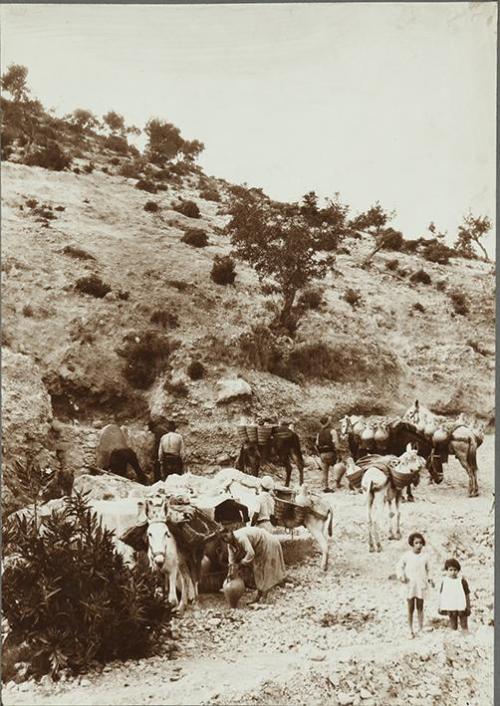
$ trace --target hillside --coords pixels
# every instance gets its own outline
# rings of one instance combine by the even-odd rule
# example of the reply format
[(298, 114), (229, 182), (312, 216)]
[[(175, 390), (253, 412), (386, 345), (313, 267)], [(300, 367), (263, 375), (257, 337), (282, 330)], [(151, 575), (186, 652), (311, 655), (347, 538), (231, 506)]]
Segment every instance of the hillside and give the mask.
[[(195, 172), (153, 195), (135, 188), (136, 179), (119, 176), (106, 161), (108, 173), (58, 172), (6, 162), (2, 166), (2, 321), (5, 462), (29, 446), (46, 447), (50, 457), (56, 445), (51, 415), (63, 423), (73, 445), (82, 444), (82, 436), (114, 418), (142, 431), (151, 415), (177, 418), (194, 461), (212, 463), (220, 452), (236, 450), (237, 442), (234, 427), (242, 414), (289, 415), (302, 435), (310, 433), (319, 414), (330, 413), (337, 419), (347, 413), (399, 413), (417, 397), (438, 413), (454, 415), (463, 410), (491, 423), (494, 419), (494, 272), (491, 264), (454, 257), (448, 265), (434, 264), (414, 255), (383, 251), (376, 254), (368, 270), (360, 265), (374, 245), (369, 236), (345, 240), (333, 273), (318, 285), (324, 290), (324, 304), (306, 312), (291, 346), (311, 354), (300, 383), (252, 368), (248, 345), (239, 345), (240, 336), (254, 326), (269, 323), (275, 304), (260, 292), (254, 272), (239, 261), (234, 286), (219, 286), (210, 279), (213, 257), (230, 253), (229, 237), (220, 234), (225, 222), (218, 203), (200, 198), (200, 184), (218, 189), (223, 201), (230, 185)], [(127, 361), (118, 351), (152, 337), (160, 348), (151, 364), (155, 381), (146, 389), (135, 389), (122, 374)], [(253, 395), (227, 402), (219, 400), (220, 381), (240, 376), (250, 385)], [(76, 280), (96, 273), (112, 290), (101, 299), (75, 290)], [(339, 364), (314, 380), (317, 365), (310, 343), (327, 345)], [(202, 227), (209, 235), (210, 246), (198, 249), (180, 241), (185, 229)], [(180, 198), (194, 200), (202, 213), (199, 219), (188, 218), (170, 208)], [(185, 371), (192, 360), (201, 360), (207, 371), (203, 379), (191, 380)], [(462, 292), (469, 311), (457, 314), (449, 294)], [(422, 268), (431, 278), (430, 284), (410, 282), (410, 275)], [(358, 290), (362, 298), (354, 307), (343, 298), (347, 289)], [(147, 200), (160, 204), (157, 214), (143, 210)]]

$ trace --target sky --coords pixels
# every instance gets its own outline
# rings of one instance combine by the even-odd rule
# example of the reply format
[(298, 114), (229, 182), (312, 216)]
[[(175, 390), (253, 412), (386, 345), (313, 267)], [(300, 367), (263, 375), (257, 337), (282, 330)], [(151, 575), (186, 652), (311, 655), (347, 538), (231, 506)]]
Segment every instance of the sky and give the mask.
[[(206, 147), (199, 161), (207, 173), (235, 182), (260, 187), (273, 198), (293, 202), (312, 189), (322, 197), (331, 197), (337, 192), (356, 214), (376, 202), (397, 213), (393, 223), (408, 239), (424, 235), (431, 220), (453, 241), (462, 216), (469, 211), (495, 218), (496, 92), (496, 4), (492, 2), (205, 5), (1, 5), (1, 71), (11, 63), (27, 65), (32, 92), (47, 107), (62, 115), (80, 106), (101, 115), (111, 109), (123, 114), (127, 122), (142, 127), (150, 117), (160, 117), (178, 126), (186, 139), (200, 139)], [(490, 254), (495, 249), (493, 232), (486, 242)]]

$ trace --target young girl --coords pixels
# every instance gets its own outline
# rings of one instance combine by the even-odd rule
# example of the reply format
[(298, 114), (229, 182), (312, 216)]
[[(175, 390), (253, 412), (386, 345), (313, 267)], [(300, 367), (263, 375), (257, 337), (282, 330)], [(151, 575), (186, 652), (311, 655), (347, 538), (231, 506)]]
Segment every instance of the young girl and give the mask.
[(423, 628), (423, 609), (427, 588), (429, 581), (429, 569), (428, 558), (425, 552), (422, 551), (425, 544), (425, 537), (420, 533), (416, 532), (409, 535), (408, 542), (411, 549), (404, 554), (399, 563), (397, 573), (398, 577), (406, 586), (404, 593), (407, 600), (408, 616), (408, 624), (411, 638), (414, 638), (413, 623), (413, 617), (416, 605), (417, 610), (419, 633)]
[(458, 577), (461, 567), (457, 559), (452, 558), (445, 561), (444, 568), (446, 574), (443, 578), (440, 589), (439, 612), (442, 615), (449, 615), (449, 627), (454, 630), (458, 630), (458, 619), (460, 619), (460, 624), (463, 631), (468, 633), (468, 617), (470, 614), (470, 591), (467, 581), (463, 578)]

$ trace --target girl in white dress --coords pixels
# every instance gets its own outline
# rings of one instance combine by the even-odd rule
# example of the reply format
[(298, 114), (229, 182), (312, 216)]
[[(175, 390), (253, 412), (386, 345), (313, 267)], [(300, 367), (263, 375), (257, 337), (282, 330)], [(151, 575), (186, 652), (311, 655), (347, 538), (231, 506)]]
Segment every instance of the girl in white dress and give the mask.
[(464, 632), (468, 632), (468, 617), (470, 614), (470, 590), (466, 580), (458, 576), (461, 569), (460, 563), (456, 559), (452, 558), (445, 561), (444, 569), (446, 574), (443, 578), (440, 589), (439, 610), (440, 615), (449, 615), (449, 624), (452, 629), (457, 630), (459, 618), (461, 627)]
[(413, 623), (413, 619), (415, 607), (417, 608), (417, 612), (419, 632), (423, 630), (423, 608), (428, 586), (430, 582), (428, 556), (423, 550), (425, 543), (425, 538), (421, 533), (415, 532), (410, 535), (408, 539), (411, 550), (407, 551), (402, 557), (398, 565), (397, 575), (400, 581), (405, 584), (404, 595), (407, 601), (408, 617), (408, 624), (411, 638), (414, 638)]

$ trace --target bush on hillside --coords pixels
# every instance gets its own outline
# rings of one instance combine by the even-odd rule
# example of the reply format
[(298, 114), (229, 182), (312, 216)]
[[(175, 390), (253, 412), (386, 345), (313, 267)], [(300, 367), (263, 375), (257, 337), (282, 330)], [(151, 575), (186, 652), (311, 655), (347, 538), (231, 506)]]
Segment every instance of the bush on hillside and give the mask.
[(140, 179), (135, 185), (135, 188), (151, 193), (157, 193), (157, 189), (156, 185), (152, 182), (144, 179)]
[(425, 311), (425, 307), (419, 302), (417, 302), (413, 305), (413, 309), (422, 313), (426, 312)]
[(205, 366), (199, 361), (192, 361), (189, 365), (187, 369), (187, 373), (191, 380), (197, 380), (201, 379), (205, 376), (206, 372)]
[(117, 166), (121, 163), (119, 158), (118, 157), (114, 157), (109, 160), (109, 161), (112, 166)]
[(216, 256), (214, 260), (211, 272), (211, 279), (216, 283), (220, 285), (228, 285), (233, 284), (236, 276), (235, 265), (233, 259), (228, 256), (220, 257), (222, 256)]
[(431, 284), (431, 277), (425, 270), (421, 269), (414, 272), (410, 277), (410, 282), (415, 283)]
[(141, 175), (141, 168), (138, 164), (131, 162), (127, 162), (121, 166), (119, 171), (119, 175), (128, 178), (140, 179)]
[(185, 243), (190, 245), (194, 247), (205, 247), (209, 244), (208, 239), (207, 233), (203, 230), (198, 228), (187, 229), (184, 234), (181, 240)]
[(418, 240), (404, 240), (401, 250), (406, 253), (409, 254), (414, 254), (418, 251), (420, 244), (421, 241), (417, 239)]
[(25, 163), (30, 166), (37, 166), (54, 171), (62, 171), (69, 168), (72, 160), (71, 157), (64, 152), (57, 142), (51, 141), (44, 147), (38, 149), (26, 158)]
[(172, 204), (172, 209), (177, 212), (187, 217), (191, 218), (196, 219), (200, 218), (201, 214), (197, 205), (195, 202), (188, 200), (186, 201), (181, 201), (173, 205)]
[(311, 286), (303, 290), (299, 298), (298, 305), (306, 309), (315, 310), (320, 309), (324, 303), (323, 291), (317, 287)]
[(153, 213), (157, 213), (160, 209), (160, 208), (159, 204), (153, 201), (147, 201), (145, 205), (144, 206), (144, 211)]
[(89, 162), (88, 164), (83, 166), (83, 169), (84, 173), (89, 174), (93, 173), (94, 169), (95, 171), (95, 166), (93, 162)]
[(105, 146), (112, 151), (125, 155), (128, 153), (129, 147), (128, 143), (126, 138), (116, 135), (111, 135), (106, 138), (105, 142)]
[(214, 188), (206, 188), (200, 191), (200, 198), (209, 201), (216, 202), (220, 202), (221, 200), (219, 192)]
[(466, 297), (463, 292), (456, 291), (450, 293), (449, 297), (452, 303), (454, 311), (456, 314), (464, 316), (468, 314), (469, 310)]
[(165, 390), (171, 394), (176, 397), (183, 398), (187, 397), (189, 393), (189, 390), (185, 382), (182, 380), (173, 381), (169, 379), (166, 379), (163, 386)]
[(178, 343), (155, 331), (147, 331), (140, 334), (131, 334), (125, 337), (123, 348), (117, 350), (118, 354), (125, 359), (125, 366), (122, 372), (127, 381), (134, 387), (138, 389), (148, 389), (153, 383), (158, 375), (164, 370), (171, 353), (178, 347)]
[(391, 259), (386, 262), (386, 269), (387, 269), (391, 271), (395, 271), (398, 269), (399, 265), (399, 260), (397, 259)]
[(77, 280), (75, 287), (76, 291), (85, 294), (98, 298), (103, 298), (111, 291), (111, 287), (102, 281), (100, 277), (96, 275), (91, 275), (89, 276), (83, 277)]
[(444, 280), (439, 280), (436, 284), (436, 289), (439, 291), (445, 291), (445, 290), (447, 286), (447, 282)]
[(455, 254), (453, 250), (445, 245), (440, 243), (433, 243), (424, 248), (423, 255), (427, 261), (435, 263), (444, 265), (449, 264), (449, 258)]
[(7, 555), (2, 583), (2, 608), (10, 628), (8, 639), (11, 649), (26, 644), (30, 655), (30, 671), (36, 678), (50, 672), (54, 677), (65, 668), (77, 673), (87, 671), (95, 662), (104, 663), (117, 659), (140, 658), (152, 653), (170, 616), (168, 604), (155, 594), (155, 580), (148, 569), (129, 569), (115, 549), (113, 534), (102, 527), (84, 499), (78, 495), (67, 499), (66, 511), (54, 512), (44, 520), (44, 533), (40, 534), (34, 520), (14, 519), (5, 527), (3, 540)]
[(158, 309), (153, 312), (150, 319), (151, 323), (157, 324), (165, 328), (176, 328), (179, 326), (178, 317), (176, 314), (170, 311), (162, 309)]
[(286, 357), (287, 345), (284, 340), (280, 338), (266, 326), (262, 325), (256, 325), (251, 329), (241, 334), (238, 340), (239, 356), (242, 363), (249, 367), (285, 377), (284, 372), (286, 368), (284, 361)]
[(344, 300), (354, 308), (360, 304), (362, 300), (361, 293), (357, 290), (351, 289), (353, 288), (348, 288), (345, 292), (343, 296)]

